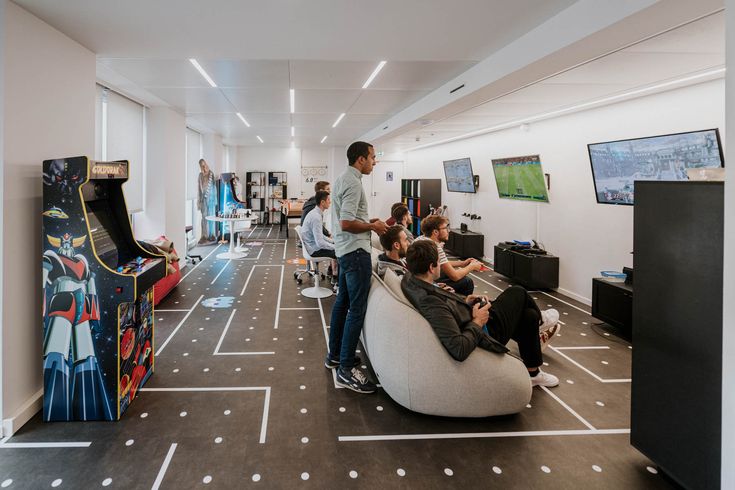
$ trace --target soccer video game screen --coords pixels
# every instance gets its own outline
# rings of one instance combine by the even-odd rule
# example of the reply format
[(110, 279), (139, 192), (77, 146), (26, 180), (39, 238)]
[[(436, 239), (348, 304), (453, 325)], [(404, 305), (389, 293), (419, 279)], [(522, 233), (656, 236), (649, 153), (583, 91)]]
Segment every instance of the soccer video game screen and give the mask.
[(493, 159), (492, 164), (498, 191), (500, 198), (545, 202), (549, 201), (545, 179), (539, 155), (526, 156), (498, 159)]
[(687, 169), (719, 167), (724, 165), (718, 129), (707, 130), (609, 142), (588, 145), (597, 203), (630, 205), (634, 204), (634, 181), (639, 180), (659, 180), (666, 181), (687, 180)]

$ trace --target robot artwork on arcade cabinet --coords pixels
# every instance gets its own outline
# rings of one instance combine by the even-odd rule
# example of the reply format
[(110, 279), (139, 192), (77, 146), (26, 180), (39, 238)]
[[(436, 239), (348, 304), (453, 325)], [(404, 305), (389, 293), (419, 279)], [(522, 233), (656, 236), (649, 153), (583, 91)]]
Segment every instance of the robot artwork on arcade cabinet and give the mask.
[(83, 157), (44, 161), (43, 226), (44, 251), (42, 258), (43, 298), (43, 327), (44, 331), (43, 356), (44, 384), (43, 421), (98, 420), (116, 420), (118, 416), (114, 395), (117, 391), (117, 315), (109, 315), (110, 305), (125, 301), (133, 301), (134, 287), (120, 287), (121, 278), (111, 278), (108, 270), (101, 266), (95, 256), (79, 187), (88, 179), (88, 159)]
[(134, 303), (123, 303), (119, 305), (120, 366), (119, 371), (119, 404), (120, 414), (124, 413), (127, 408), (135, 398), (139, 388), (144, 384), (152, 373), (153, 361), (153, 289), (151, 288), (139, 296), (138, 300)]

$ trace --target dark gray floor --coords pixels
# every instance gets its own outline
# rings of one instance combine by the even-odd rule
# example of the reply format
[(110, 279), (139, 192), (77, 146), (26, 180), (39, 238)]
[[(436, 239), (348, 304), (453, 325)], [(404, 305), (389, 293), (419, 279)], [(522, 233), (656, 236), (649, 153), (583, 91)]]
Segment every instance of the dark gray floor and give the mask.
[[(566, 298), (534, 291), (533, 295), (543, 309), (553, 307), (561, 312), (562, 330), (546, 354), (547, 370), (560, 378), (561, 385), (550, 390), (535, 388), (530, 406), (519, 415), (481, 419), (450, 419), (414, 414), (399, 406), (382, 392), (366, 396), (336, 388), (331, 372), (323, 368), (327, 327), (333, 297), (320, 302), (301, 296), (293, 275), (299, 254), (292, 234), (288, 242), (279, 236), (277, 228), (257, 227), (249, 237), (251, 247), (246, 260), (228, 261), (214, 258), (226, 247), (199, 249), (206, 259), (195, 268), (185, 269), (186, 277), (156, 309), (155, 373), (119, 423), (42, 423), (38, 415), (12, 438), (0, 445), (0, 488), (92, 488), (96, 487), (161, 488), (238, 488), (256, 486), (267, 488), (461, 488), (670, 488), (649, 460), (629, 445), (630, 344), (594, 325), (587, 306)], [(495, 297), (509, 283), (491, 271), (475, 274), (476, 292)], [(230, 307), (205, 308), (203, 300), (219, 298), (233, 297)], [(35, 447), (36, 443), (89, 443), (79, 447)]]

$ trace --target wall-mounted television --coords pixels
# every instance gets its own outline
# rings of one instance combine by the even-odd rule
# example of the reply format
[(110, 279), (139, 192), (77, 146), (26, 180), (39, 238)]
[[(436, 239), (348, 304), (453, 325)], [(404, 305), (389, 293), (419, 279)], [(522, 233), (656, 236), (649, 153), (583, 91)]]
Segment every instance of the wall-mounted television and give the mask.
[(498, 159), (492, 159), (492, 164), (499, 196), (501, 198), (545, 202), (549, 201), (545, 177), (543, 172), (539, 155), (524, 156)]
[(607, 204), (634, 205), (634, 181), (639, 180), (662, 180), (666, 181), (687, 180), (687, 169), (724, 167), (724, 161), (718, 128), (698, 131), (591, 144), (587, 144), (591, 164), (597, 202)]
[(447, 188), (449, 192), (475, 193), (477, 189), (475, 185), (471, 162), (470, 158), (464, 158), (460, 159), (443, 161)]

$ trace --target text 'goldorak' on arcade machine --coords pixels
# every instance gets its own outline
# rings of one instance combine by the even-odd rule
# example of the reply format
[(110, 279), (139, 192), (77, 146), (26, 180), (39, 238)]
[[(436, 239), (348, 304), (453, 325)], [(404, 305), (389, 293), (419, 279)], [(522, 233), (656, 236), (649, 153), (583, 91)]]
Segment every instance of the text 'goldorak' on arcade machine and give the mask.
[(153, 284), (166, 275), (165, 258), (142, 249), (134, 238), (122, 186), (128, 180), (129, 166), (128, 161), (94, 162), (83, 156), (43, 161), (43, 263), (44, 392), (43, 421), (100, 420), (118, 420), (154, 370), (154, 343)]

